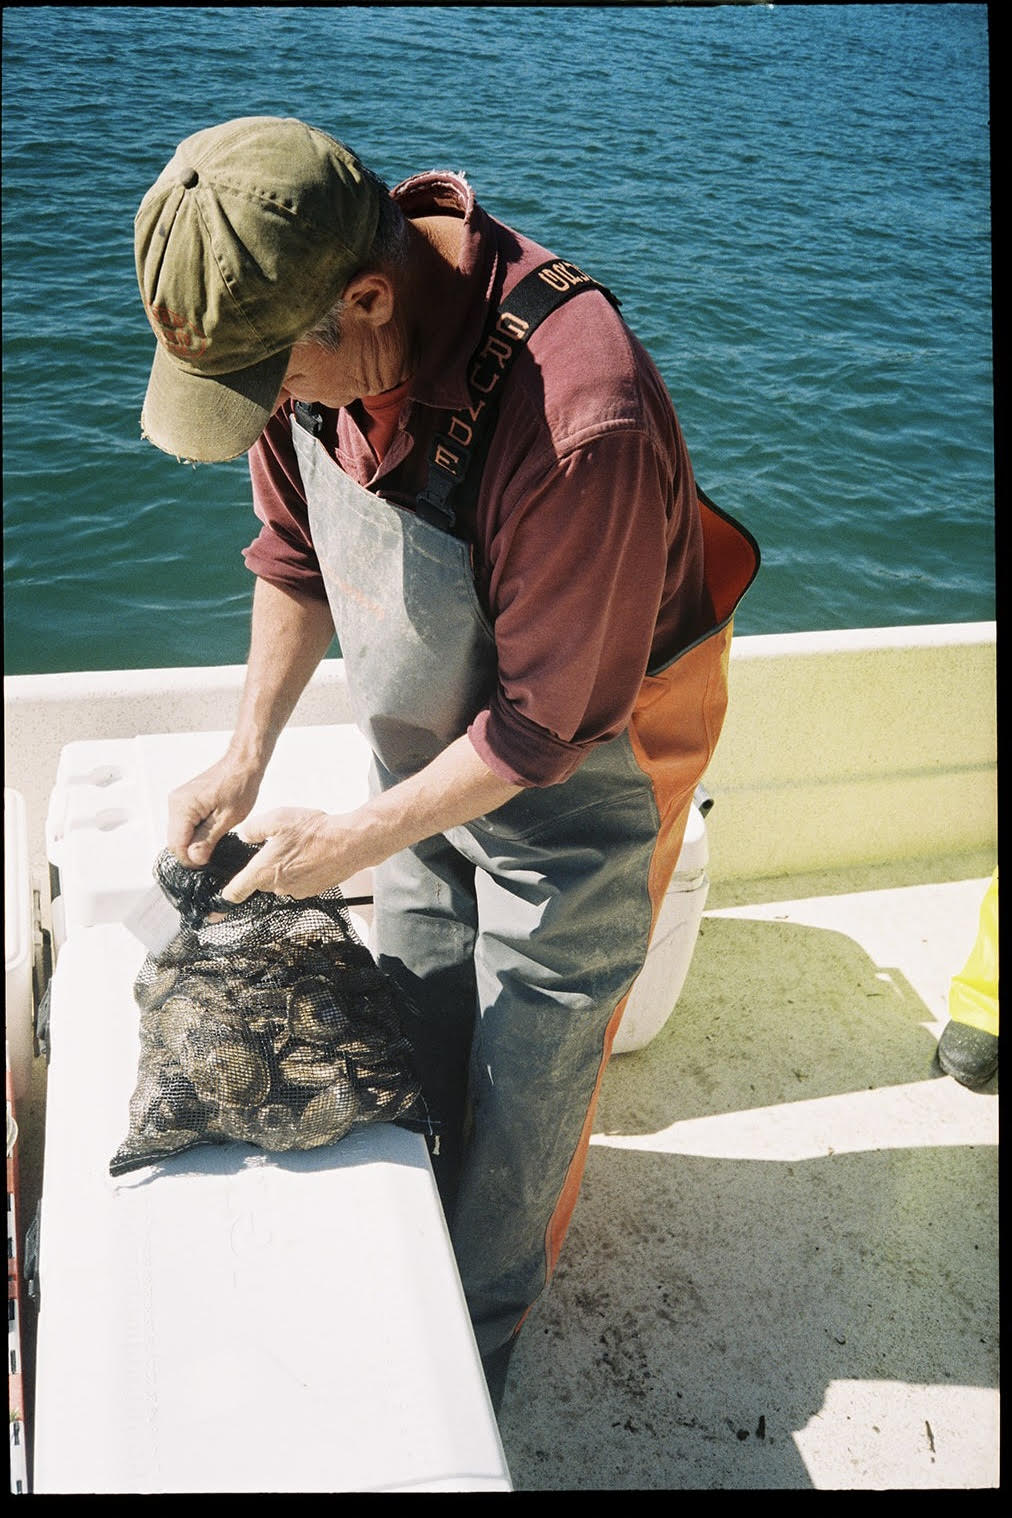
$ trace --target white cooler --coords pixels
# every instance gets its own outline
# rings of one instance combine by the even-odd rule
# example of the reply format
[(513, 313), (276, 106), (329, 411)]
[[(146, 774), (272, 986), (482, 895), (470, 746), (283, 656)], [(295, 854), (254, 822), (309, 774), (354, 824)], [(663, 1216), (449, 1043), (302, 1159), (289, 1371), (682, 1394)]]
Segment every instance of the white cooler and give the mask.
[(23, 1098), (29, 1093), (34, 1055), (33, 1008), (33, 969), (34, 949), (32, 915), (32, 895), (29, 864), (26, 808), (23, 796), (15, 790), (4, 788), (4, 903), (5, 971), (5, 1026), (7, 1057), (15, 1100)]
[[(58, 958), (51, 988), (49, 1074), (40, 1247), (34, 1490), (39, 1493), (510, 1491), (509, 1477), (422, 1136), (385, 1124), (358, 1128), (336, 1145), (303, 1153), (267, 1154), (243, 1144), (199, 1148), (113, 1182), (108, 1161), (127, 1131), (128, 1105), (138, 1070), (138, 1017), (131, 986), (146, 951), (121, 922), (152, 883), (151, 867), (163, 841), (167, 792), (219, 757), (226, 735), (200, 734), (69, 745), (63, 753), (47, 826), (50, 860), (59, 874)], [(345, 728), (291, 729), (282, 736), (258, 806), (292, 803), (346, 811), (366, 795), (365, 753), (356, 731)]]

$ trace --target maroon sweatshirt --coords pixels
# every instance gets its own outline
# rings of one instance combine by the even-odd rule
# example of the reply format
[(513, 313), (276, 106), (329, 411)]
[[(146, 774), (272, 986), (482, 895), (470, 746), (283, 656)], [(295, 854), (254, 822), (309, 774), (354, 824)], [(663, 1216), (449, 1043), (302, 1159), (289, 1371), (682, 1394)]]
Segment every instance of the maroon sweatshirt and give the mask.
[[(567, 779), (593, 746), (624, 730), (646, 672), (673, 657), (707, 629), (711, 609), (703, 583), (703, 550), (691, 463), (669, 396), (651, 360), (610, 303), (597, 291), (585, 291), (552, 313), (534, 333), (502, 385), (499, 413), (472, 519), (459, 529), (471, 545), (476, 587), (494, 628), (500, 680), (488, 707), (476, 715), (467, 733), (488, 768), (515, 784), (543, 786)], [(457, 214), (465, 220), (459, 274), (466, 283), (463, 313), (422, 357), (417, 371), (399, 391), (324, 413), (323, 443), (347, 474), (376, 495), (408, 507), (425, 484), (430, 439), (447, 425), (447, 411), (468, 404), (467, 369), (493, 304), (552, 253), (489, 217), (476, 203), (470, 186), (457, 174), (417, 175), (393, 191), (406, 215)], [(290, 402), (283, 404), (249, 455), (255, 513), (265, 525), (244, 556), (252, 572), (279, 586), (325, 597), (290, 432)]]

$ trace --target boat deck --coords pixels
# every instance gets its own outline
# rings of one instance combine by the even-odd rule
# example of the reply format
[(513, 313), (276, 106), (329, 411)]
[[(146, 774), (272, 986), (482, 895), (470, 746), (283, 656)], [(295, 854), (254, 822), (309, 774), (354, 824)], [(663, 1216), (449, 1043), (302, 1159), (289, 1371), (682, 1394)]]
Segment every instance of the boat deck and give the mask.
[(947, 1018), (948, 984), (970, 953), (993, 858), (983, 855), (913, 865), (713, 887), (687, 984), (672, 1020), (645, 1051), (613, 1058), (605, 1078), (584, 1188), (552, 1288), (534, 1309), (518, 1342), (499, 1422), (515, 1490), (844, 1489), (988, 1488), (998, 1483), (997, 1094), (967, 1090), (933, 1067), (934, 1046)]
[[(605, 1078), (583, 1191), (551, 1290), (535, 1305), (519, 1340), (499, 1422), (515, 1490), (980, 1489), (998, 1486), (998, 1091), (968, 1092), (932, 1064), (952, 978), (968, 958), (995, 857), (995, 630), (992, 624), (738, 639), (732, 654), (730, 719), (706, 784), (718, 800), (708, 821), (712, 885), (693, 963), (673, 1017), (647, 1049), (613, 1058)], [(6, 680), (8, 782), (27, 797), (33, 878), (45, 880), (44, 820), (59, 751), (70, 741), (220, 729), (237, 703), (243, 671), (231, 668), (28, 677)], [(31, 1095), (20, 1104), (22, 1217), (31, 1218), (41, 1189), (45, 1064), (36, 1059)], [(312, 724), (350, 721), (340, 660), (325, 661), (292, 720)], [(893, 860), (816, 875), (791, 872), (853, 860)], [(24, 1356), (30, 1395), (34, 1322), (27, 1311)]]

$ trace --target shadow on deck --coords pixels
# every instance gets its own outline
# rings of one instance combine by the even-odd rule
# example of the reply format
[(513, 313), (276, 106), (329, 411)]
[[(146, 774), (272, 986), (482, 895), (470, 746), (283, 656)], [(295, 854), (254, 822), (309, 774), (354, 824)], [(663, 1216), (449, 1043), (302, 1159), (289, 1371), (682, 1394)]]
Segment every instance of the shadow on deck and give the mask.
[(941, 863), (926, 884), (924, 866), (755, 884), (712, 892), (690, 975), (674, 1016), (647, 1050), (614, 1058), (605, 1077), (581, 1200), (551, 1289), (535, 1307), (519, 1341), (499, 1423), (516, 1490), (990, 1488), (998, 1481), (997, 1090), (971, 1093), (936, 1070), (933, 1049), (947, 1018), (948, 984), (969, 953), (992, 860), (980, 856)]

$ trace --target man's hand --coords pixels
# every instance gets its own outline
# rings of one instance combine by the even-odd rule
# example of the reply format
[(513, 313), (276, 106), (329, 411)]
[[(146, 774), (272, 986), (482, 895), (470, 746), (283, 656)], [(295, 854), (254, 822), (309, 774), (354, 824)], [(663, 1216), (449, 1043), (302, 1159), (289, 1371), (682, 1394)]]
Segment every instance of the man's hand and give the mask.
[(206, 771), (173, 791), (168, 798), (169, 809), (167, 835), (167, 844), (185, 866), (198, 867), (207, 863), (216, 844), (223, 835), (246, 818), (254, 806), (262, 778), (262, 768), (241, 768), (226, 756)]
[(347, 879), (365, 864), (347, 819), (320, 811), (290, 807), (277, 809), (250, 820), (242, 832), (248, 842), (265, 844), (255, 858), (226, 885), (221, 894), (227, 902), (239, 903), (255, 892), (262, 891), (299, 899), (317, 895)]

